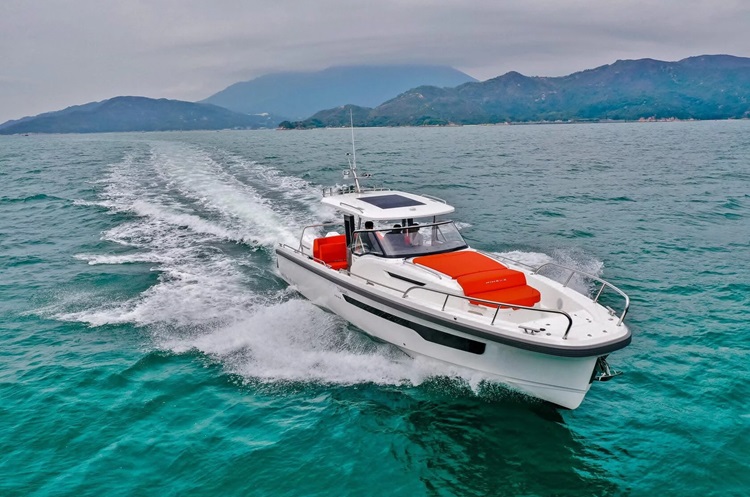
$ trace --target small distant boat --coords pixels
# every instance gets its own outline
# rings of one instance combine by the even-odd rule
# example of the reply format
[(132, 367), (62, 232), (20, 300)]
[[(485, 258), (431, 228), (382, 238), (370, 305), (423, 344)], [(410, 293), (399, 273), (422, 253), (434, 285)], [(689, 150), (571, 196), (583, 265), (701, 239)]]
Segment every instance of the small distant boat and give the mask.
[[(440, 219), (455, 210), (442, 199), (400, 191), (361, 188), (354, 155), (343, 175), (355, 183), (341, 188), (325, 190), (322, 202), (342, 212), (342, 222), (305, 226), (296, 247), (281, 243), (276, 247), (277, 263), (281, 276), (314, 304), (334, 312), (373, 337), (391, 343), (411, 355), (423, 355), (483, 373), (525, 393), (573, 410), (580, 405), (594, 380), (605, 381), (621, 373), (611, 371), (606, 356), (629, 345), (632, 334), (623, 322), (629, 308), (629, 297), (618, 288), (596, 276), (550, 262), (536, 268), (470, 248), (452, 221)], [(580, 293), (569, 286), (574, 275), (595, 282), (598, 287), (594, 298)], [(604, 291), (617, 295), (623, 305), (618, 312), (599, 303)], [(552, 269), (564, 274), (562, 283), (542, 275)]]

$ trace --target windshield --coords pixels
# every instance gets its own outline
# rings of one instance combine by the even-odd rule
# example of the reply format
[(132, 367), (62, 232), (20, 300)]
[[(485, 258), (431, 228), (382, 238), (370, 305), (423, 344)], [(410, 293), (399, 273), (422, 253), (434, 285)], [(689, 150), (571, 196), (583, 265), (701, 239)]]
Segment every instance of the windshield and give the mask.
[(383, 257), (397, 257), (402, 258), (451, 251), (466, 248), (466, 243), (451, 220), (443, 222), (421, 225), (415, 224), (405, 227), (398, 225), (388, 229), (359, 230), (354, 232), (352, 253), (356, 255), (374, 254)]

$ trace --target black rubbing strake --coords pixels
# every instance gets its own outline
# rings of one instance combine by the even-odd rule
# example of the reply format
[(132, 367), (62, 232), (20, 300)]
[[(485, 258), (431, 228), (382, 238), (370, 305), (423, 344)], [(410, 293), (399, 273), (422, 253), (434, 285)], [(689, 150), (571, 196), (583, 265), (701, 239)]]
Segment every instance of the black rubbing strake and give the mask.
[(378, 309), (352, 298), (347, 295), (343, 295), (344, 299), (349, 303), (389, 321), (411, 329), (415, 331), (425, 340), (445, 346), (464, 351), (476, 354), (483, 354), (487, 345), (484, 343), (454, 335), (430, 328), (407, 320)]

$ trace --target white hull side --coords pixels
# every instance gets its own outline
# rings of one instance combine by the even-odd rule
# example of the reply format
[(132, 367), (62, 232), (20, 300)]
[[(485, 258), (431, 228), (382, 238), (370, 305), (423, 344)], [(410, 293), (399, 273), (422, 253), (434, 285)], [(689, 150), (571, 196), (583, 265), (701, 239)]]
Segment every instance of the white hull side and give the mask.
[[(313, 303), (337, 314), (372, 336), (395, 345), (411, 354), (419, 354), (485, 373), (530, 395), (570, 409), (578, 408), (589, 388), (597, 357), (563, 357), (530, 351), (462, 333), (448, 327), (397, 311), (356, 292), (350, 291), (280, 255), (277, 262), (282, 277)], [(361, 303), (394, 316), (435, 330), (486, 344), (484, 354), (476, 354), (426, 340), (414, 330), (351, 304), (344, 299), (344, 295), (354, 298)], [(338, 278), (351, 282), (351, 277), (331, 271)], [(295, 253), (287, 252), (291, 258), (299, 258)], [(370, 286), (365, 291), (376, 293)]]

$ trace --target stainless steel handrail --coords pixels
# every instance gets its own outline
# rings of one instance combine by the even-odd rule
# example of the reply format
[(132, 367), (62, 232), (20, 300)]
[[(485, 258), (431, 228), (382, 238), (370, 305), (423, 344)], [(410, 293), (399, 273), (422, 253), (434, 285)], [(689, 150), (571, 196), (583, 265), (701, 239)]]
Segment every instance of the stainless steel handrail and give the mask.
[(346, 206), (357, 210), (361, 213), (365, 212), (364, 211), (364, 209), (352, 205), (347, 203), (341, 202), (339, 202), (339, 205), (342, 206)]
[(344, 222), (333, 222), (329, 223), (324, 223), (305, 226), (302, 230), (302, 232), (300, 238), (300, 249), (298, 250), (301, 250), (303, 246), (302, 243), (304, 236), (306, 230), (310, 228), (324, 227), (329, 226), (342, 226)]
[(353, 185), (346, 185), (348, 186), (334, 187), (329, 187), (323, 188), (323, 197), (328, 197), (338, 195), (343, 195), (351, 193), (377, 192), (382, 191), (390, 191), (390, 188), (382, 187), (373, 187), (361, 188), (359, 192), (357, 192)]
[(493, 318), (490, 324), (493, 327), (499, 311), (501, 306), (517, 309), (521, 309), (547, 313), (563, 315), (568, 320), (568, 324), (562, 338), (566, 340), (573, 323), (572, 317), (567, 313), (563, 311), (542, 308), (538, 308), (503, 302), (489, 300), (463, 295), (454, 294), (434, 289), (421, 286), (412, 286), (403, 292), (402, 298), (407, 298), (409, 294), (414, 290), (422, 290), (435, 293), (440, 295), (444, 295), (445, 297), (441, 311), (445, 311), (445, 308), (450, 297), (454, 297), (473, 302), (480, 302), (490, 304), (497, 305)]
[(307, 257), (307, 255), (305, 254), (300, 250), (290, 246), (284, 243), (280, 242), (277, 244), (281, 247), (283, 247), (293, 251), (298, 254), (303, 255)]
[(438, 277), (438, 279), (442, 280), (443, 279), (441, 273), (425, 266), (420, 265), (415, 263), (410, 260), (404, 259), (403, 262), (404, 264), (408, 264), (414, 267), (428, 272)]
[(562, 287), (566, 287), (575, 274), (579, 274), (583, 276), (599, 282), (602, 284), (593, 300), (594, 303), (597, 303), (605, 287), (609, 287), (625, 299), (625, 306), (619, 319), (617, 326), (621, 325), (629, 309), (630, 300), (627, 294), (614, 285), (599, 277), (579, 270), (558, 264), (553, 262), (549, 262), (537, 267), (533, 272), (533, 274), (539, 274), (539, 271), (548, 266), (557, 267), (571, 272)]
[(433, 200), (438, 201), (442, 203), (447, 205), (447, 201), (444, 200), (444, 199), (434, 196), (426, 194), (421, 194), (419, 195)]

